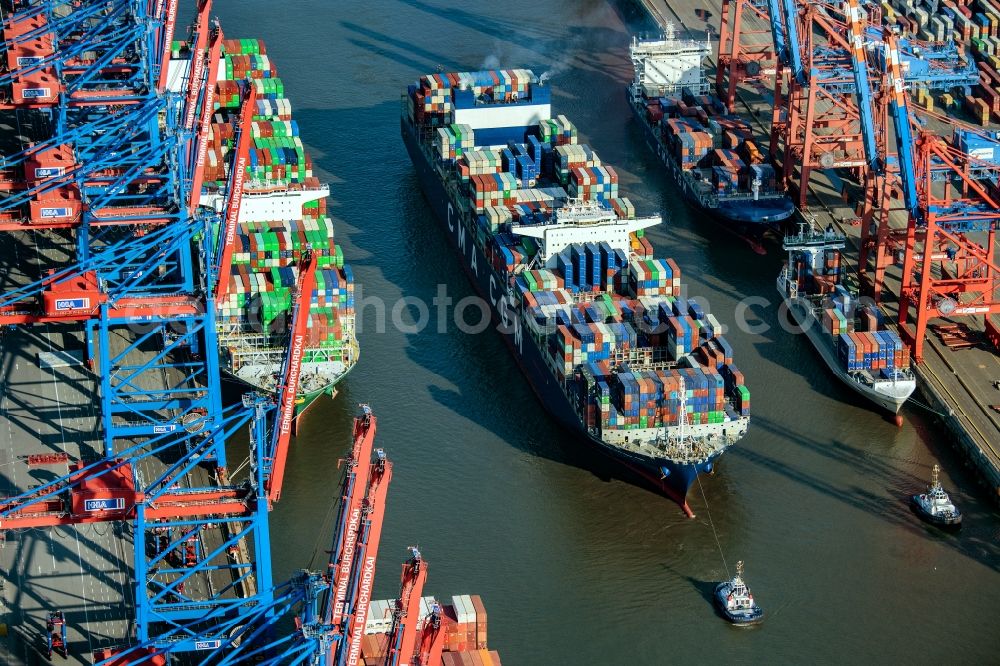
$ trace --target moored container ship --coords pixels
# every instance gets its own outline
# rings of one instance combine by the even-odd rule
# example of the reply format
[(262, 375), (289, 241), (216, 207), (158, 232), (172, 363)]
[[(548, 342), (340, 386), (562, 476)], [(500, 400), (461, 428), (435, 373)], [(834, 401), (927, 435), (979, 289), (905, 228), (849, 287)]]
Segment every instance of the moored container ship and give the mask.
[(594, 150), (578, 143), (576, 127), (564, 116), (552, 116), (550, 90), (528, 69), (426, 75), (404, 94), (400, 129), (425, 194), (480, 295), (489, 302), (504, 339), (543, 405), (559, 422), (678, 502), (690, 516), (686, 493), (699, 473), (711, 471), (718, 457), (745, 434), (749, 419), (749, 393), (718, 320), (697, 302), (686, 299), (679, 267), (671, 260), (655, 259), (644, 229), (660, 223), (661, 217), (637, 217), (631, 201), (620, 196), (616, 170), (603, 164)]
[(777, 286), (791, 315), (805, 333), (831, 371), (851, 389), (890, 413), (897, 423), (901, 423), (900, 409), (916, 388), (915, 379), (909, 368), (909, 351), (895, 332), (884, 329), (878, 309), (872, 304), (859, 304), (856, 291), (848, 289), (841, 281), (841, 251), (845, 246), (847, 238), (831, 229), (821, 232), (803, 225), (798, 234), (785, 236), (783, 245), (789, 257), (778, 277)]
[(250, 150), (229, 283), (225, 299), (217, 306), (221, 360), (228, 375), (246, 384), (272, 393), (287, 349), (287, 323), (300, 262), (308, 250), (316, 263), (317, 288), (309, 297), (308, 334), (303, 354), (298, 412), (302, 413), (320, 394), (334, 395), (336, 385), (355, 365), (359, 352), (355, 333), (354, 282), (351, 267), (344, 264), (342, 247), (335, 243), (333, 224), (326, 212), (329, 187), (314, 176), (311, 159), (304, 147), (280, 78), (261, 41), (252, 39), (224, 40), (216, 93), (216, 110), (212, 124), (212, 141), (208, 151), (202, 204), (223, 210), (243, 85), (248, 81), (257, 89)]
[(725, 106), (710, 93), (710, 85), (705, 76), (703, 60), (711, 54), (710, 43), (676, 38), (672, 24), (667, 24), (663, 40), (633, 40), (630, 51), (635, 77), (628, 90), (630, 106), (643, 129), (647, 142), (691, 205), (710, 214), (717, 223), (748, 242), (755, 251), (764, 253), (762, 239), (770, 232), (780, 232), (784, 223), (795, 211), (792, 200), (777, 186), (775, 172), (753, 140), (751, 127), (737, 116), (725, 115)]

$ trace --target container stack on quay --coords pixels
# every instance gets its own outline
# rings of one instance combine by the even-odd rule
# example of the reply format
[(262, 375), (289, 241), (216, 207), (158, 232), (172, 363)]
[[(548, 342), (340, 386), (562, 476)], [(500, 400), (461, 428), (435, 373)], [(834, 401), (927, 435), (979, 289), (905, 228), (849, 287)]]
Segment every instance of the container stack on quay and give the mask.
[[(220, 306), (220, 325), (230, 327), (272, 326), (289, 312), (299, 264), (307, 250), (312, 253), (316, 264), (317, 289), (310, 295), (309, 308), (307, 361), (320, 352), (325, 360), (337, 357), (351, 331), (346, 331), (343, 322), (354, 315), (354, 282), (351, 268), (344, 264), (343, 249), (334, 242), (333, 223), (327, 215), (326, 196), (302, 204), (301, 219), (241, 222), (238, 226), (229, 291)], [(225, 189), (228, 165), (235, 140), (235, 121), (240, 109), (240, 80), (249, 79), (257, 89), (256, 107), (251, 126), (252, 141), (245, 183), (247, 193), (320, 186), (303, 144), (282, 84), (259, 39), (223, 40), (224, 57), (217, 89), (217, 109), (212, 122), (212, 138), (207, 157), (206, 184)]]
[(928, 42), (943, 42), (952, 40), (967, 46), (973, 39), (996, 45), (1000, 7), (989, 0), (883, 0), (882, 5), (884, 16), (888, 24), (898, 27), (901, 33)]
[[(971, 94), (959, 95), (949, 92), (938, 95), (937, 101), (946, 113), (961, 107), (980, 125), (987, 126), (991, 120), (1000, 121), (1000, 5), (992, 0), (883, 0), (881, 4), (886, 23), (899, 29), (902, 34), (931, 43), (944, 43), (953, 41), (969, 49), (980, 75), (980, 84), (972, 87)], [(916, 86), (914, 92), (916, 103), (927, 111), (935, 111), (935, 97), (926, 87)]]
[[(438, 602), (443, 616), (441, 625), (444, 637), (442, 664), (454, 664), (458, 666), (502, 666), (498, 652), (488, 648), (487, 635), (487, 613), (480, 595), (457, 595), (452, 597), (450, 605)], [(385, 662), (396, 600), (378, 600), (371, 602), (362, 645), (363, 665), (380, 666)], [(435, 601), (434, 597), (422, 597), (418, 625), (422, 626), (431, 614)], [(418, 632), (416, 645), (420, 645), (420, 633)]]

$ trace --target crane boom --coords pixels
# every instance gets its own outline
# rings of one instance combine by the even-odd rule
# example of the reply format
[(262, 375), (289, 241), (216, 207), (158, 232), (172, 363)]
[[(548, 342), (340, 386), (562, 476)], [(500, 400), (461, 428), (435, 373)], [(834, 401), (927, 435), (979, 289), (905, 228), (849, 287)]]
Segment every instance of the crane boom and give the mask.
[(216, 274), (215, 301), (220, 304), (226, 293), (231, 272), (232, 258), (235, 247), (235, 239), (241, 206), (252, 135), (252, 121), (256, 105), (256, 89), (252, 81), (247, 81), (247, 89), (241, 107), (236, 148), (233, 152), (233, 160), (230, 169), (226, 200), (224, 226), (220, 235), (219, 259)]
[(410, 547), (411, 557), (402, 567), (400, 596), (396, 601), (392, 629), (389, 635), (388, 648), (388, 666), (410, 666), (414, 661), (418, 626), (420, 618), (420, 603), (423, 587), (427, 577), (427, 566), (416, 547)]
[(789, 46), (787, 42), (787, 33), (783, 16), (782, 6), (779, 0), (767, 0), (768, 9), (770, 17), (771, 31), (777, 57), (783, 64), (789, 64)]
[(205, 91), (199, 127), (197, 134), (197, 150), (189, 201), (189, 213), (193, 215), (200, 201), (201, 190), (204, 180), (205, 167), (212, 116), (214, 112), (215, 92), (219, 69), (223, 37), (222, 29), (217, 27), (213, 32), (212, 38), (209, 48), (208, 74), (205, 87)]
[(798, 17), (798, 4), (793, 0), (781, 0), (784, 11), (786, 36), (789, 62), (792, 70), (792, 75), (801, 83), (805, 84), (810, 74), (805, 69), (802, 59), (802, 47), (800, 43)]
[(359, 557), (355, 559), (351, 580), (351, 589), (353, 593), (348, 601), (349, 607), (349, 622), (347, 626), (346, 640), (339, 642), (336, 664), (340, 665), (361, 663), (361, 646), (370, 605), (377, 557), (385, 511), (387, 493), (392, 471), (392, 466), (382, 449), (376, 449), (371, 471), (371, 479), (364, 508), (365, 518), (359, 540)]
[(890, 92), (889, 105), (894, 124), (904, 203), (911, 219), (918, 221), (922, 219), (921, 208), (916, 188), (915, 157), (906, 96), (901, 68), (897, 39), (894, 33), (887, 31), (884, 44), (887, 81)]
[(274, 427), (268, 452), (268, 457), (271, 461), (271, 471), (266, 484), (268, 499), (271, 504), (279, 500), (296, 407), (296, 401), (298, 390), (306, 335), (310, 301), (316, 285), (316, 262), (311, 253), (307, 253), (301, 262), (295, 291), (292, 296), (291, 332), (288, 350), (284, 361), (282, 373), (277, 387), (278, 413)]
[[(161, 65), (157, 85), (157, 89), (162, 92), (166, 89), (173, 38), (175, 32), (178, 4), (178, 0), (167, 0), (166, 15), (163, 30), (164, 30), (161, 57)], [(162, 11), (162, 1), (157, 4), (157, 19)]]
[(857, 106), (862, 132), (862, 141), (868, 166), (876, 174), (882, 173), (883, 159), (878, 153), (875, 134), (874, 109), (874, 102), (868, 72), (868, 65), (865, 53), (865, 20), (858, 0), (848, 0), (845, 12), (850, 33), (850, 48), (853, 74), (856, 90)]
[(362, 516), (362, 508), (370, 477), (372, 452), (377, 420), (367, 405), (362, 405), (362, 415), (354, 420), (353, 450), (346, 462), (348, 467), (344, 481), (337, 531), (331, 550), (330, 565), (331, 574), (329, 592), (330, 597), (326, 604), (326, 623), (332, 626), (338, 626), (345, 611), (347, 595)]
[(212, 4), (212, 0), (201, 0), (199, 4), (196, 21), (193, 27), (195, 38), (191, 59), (190, 70), (188, 74), (188, 84), (187, 101), (185, 112), (184, 129), (193, 129), (196, 115), (198, 97), (202, 88), (206, 62), (205, 50), (209, 31), (209, 14)]

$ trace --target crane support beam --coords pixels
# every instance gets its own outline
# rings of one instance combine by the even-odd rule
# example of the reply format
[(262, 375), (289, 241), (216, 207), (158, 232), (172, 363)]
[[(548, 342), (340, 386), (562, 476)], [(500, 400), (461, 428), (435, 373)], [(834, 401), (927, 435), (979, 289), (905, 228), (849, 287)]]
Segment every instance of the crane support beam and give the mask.
[[(169, 72), (169, 64), (171, 56), (173, 38), (175, 33), (177, 16), (178, 0), (166, 0), (166, 12), (163, 19), (162, 35), (160, 41), (160, 69), (157, 84), (157, 88), (161, 93), (165, 91)], [(159, 0), (157, 7), (162, 13), (163, 0)], [(159, 18), (163, 14), (159, 14), (154, 18)]]
[(223, 37), (222, 28), (216, 28), (213, 32), (208, 54), (208, 73), (204, 89), (204, 96), (201, 115), (197, 135), (197, 144), (189, 202), (189, 214), (194, 215), (198, 205), (204, 180), (206, 162), (211, 130), (212, 116), (214, 112), (215, 90), (218, 79)]
[(219, 259), (216, 274), (215, 303), (221, 303), (227, 292), (231, 275), (232, 257), (235, 250), (235, 241), (241, 206), (252, 138), (252, 121), (256, 106), (256, 89), (252, 81), (248, 81), (246, 91), (241, 106), (238, 134), (229, 175), (225, 209), (225, 216), (219, 246)]
[(279, 500), (297, 406), (297, 400), (310, 306), (313, 292), (316, 288), (316, 262), (311, 253), (307, 253), (300, 265), (296, 289), (292, 296), (292, 310), (290, 340), (277, 392), (278, 412), (269, 449), (270, 468), (266, 489), (268, 501), (273, 503)]

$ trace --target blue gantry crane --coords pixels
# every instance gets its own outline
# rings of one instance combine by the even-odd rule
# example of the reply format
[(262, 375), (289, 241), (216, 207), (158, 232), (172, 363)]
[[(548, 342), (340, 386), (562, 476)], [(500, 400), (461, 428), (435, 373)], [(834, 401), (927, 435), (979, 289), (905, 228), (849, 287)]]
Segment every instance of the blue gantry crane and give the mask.
[[(212, 646), (198, 661), (207, 666), (234, 666), (248, 663), (329, 666), (358, 663), (373, 588), (372, 584), (392, 467), (383, 449), (374, 447), (377, 421), (370, 408), (364, 405), (354, 423), (352, 448), (345, 461), (339, 503), (327, 565), (323, 571), (301, 570), (287, 581), (274, 585), (266, 602), (244, 607), (239, 615), (218, 610), (212, 617), (219, 639), (199, 643)], [(164, 627), (163, 633), (115, 653), (114, 659), (149, 658), (167, 653), (174, 642), (191, 640), (183, 622)], [(266, 450), (275, 437), (263, 418), (252, 420), (252, 440), (255, 446)], [(186, 533), (162, 541), (161, 554), (183, 548), (191, 532), (190, 527)], [(429, 649), (440, 655), (442, 632), (430, 631), (424, 635)], [(178, 560), (162, 557), (158, 560), (175, 568), (172, 575), (182, 575), (184, 571)], [(267, 411), (271, 403), (258, 395), (254, 403), (255, 409)], [(416, 629), (417, 611), (412, 611), (410, 629)], [(264, 469), (254, 471), (261, 483), (265, 480)], [(419, 601), (418, 593), (400, 598)]]
[[(210, 21), (211, 2), (200, 0), (182, 58), (170, 60), (178, 6), (177, 0), (48, 1), (15, 4), (2, 20), (7, 68), (0, 76), (0, 109), (15, 113), (24, 141), (6, 150), (0, 170), (0, 231), (44, 235), (59, 251), (40, 258), (47, 271), (16, 274), (18, 285), (0, 295), (0, 325), (48, 324), (84, 328), (88, 361), (96, 379), (101, 438), (85, 458), (72, 462), (70, 473), (0, 500), (0, 527), (8, 529), (122, 520), (132, 523), (135, 633), (120, 640), (143, 647), (131, 654), (145, 658), (151, 654), (214, 649), (233, 642), (228, 630), (245, 623), (249, 608), (270, 608), (277, 602), (272, 580), (267, 512), (280, 492), (279, 464), (288, 448), (287, 438), (251, 448), (251, 475), (239, 483), (230, 482), (225, 441), (248, 425), (262, 437), (273, 430), (274, 397), (250, 396), (240, 404), (223, 407), (214, 300), (219, 268), (208, 241), (218, 224), (217, 214), (198, 205), (222, 41), (222, 31)], [(102, 657), (119, 660), (113, 649)]]

